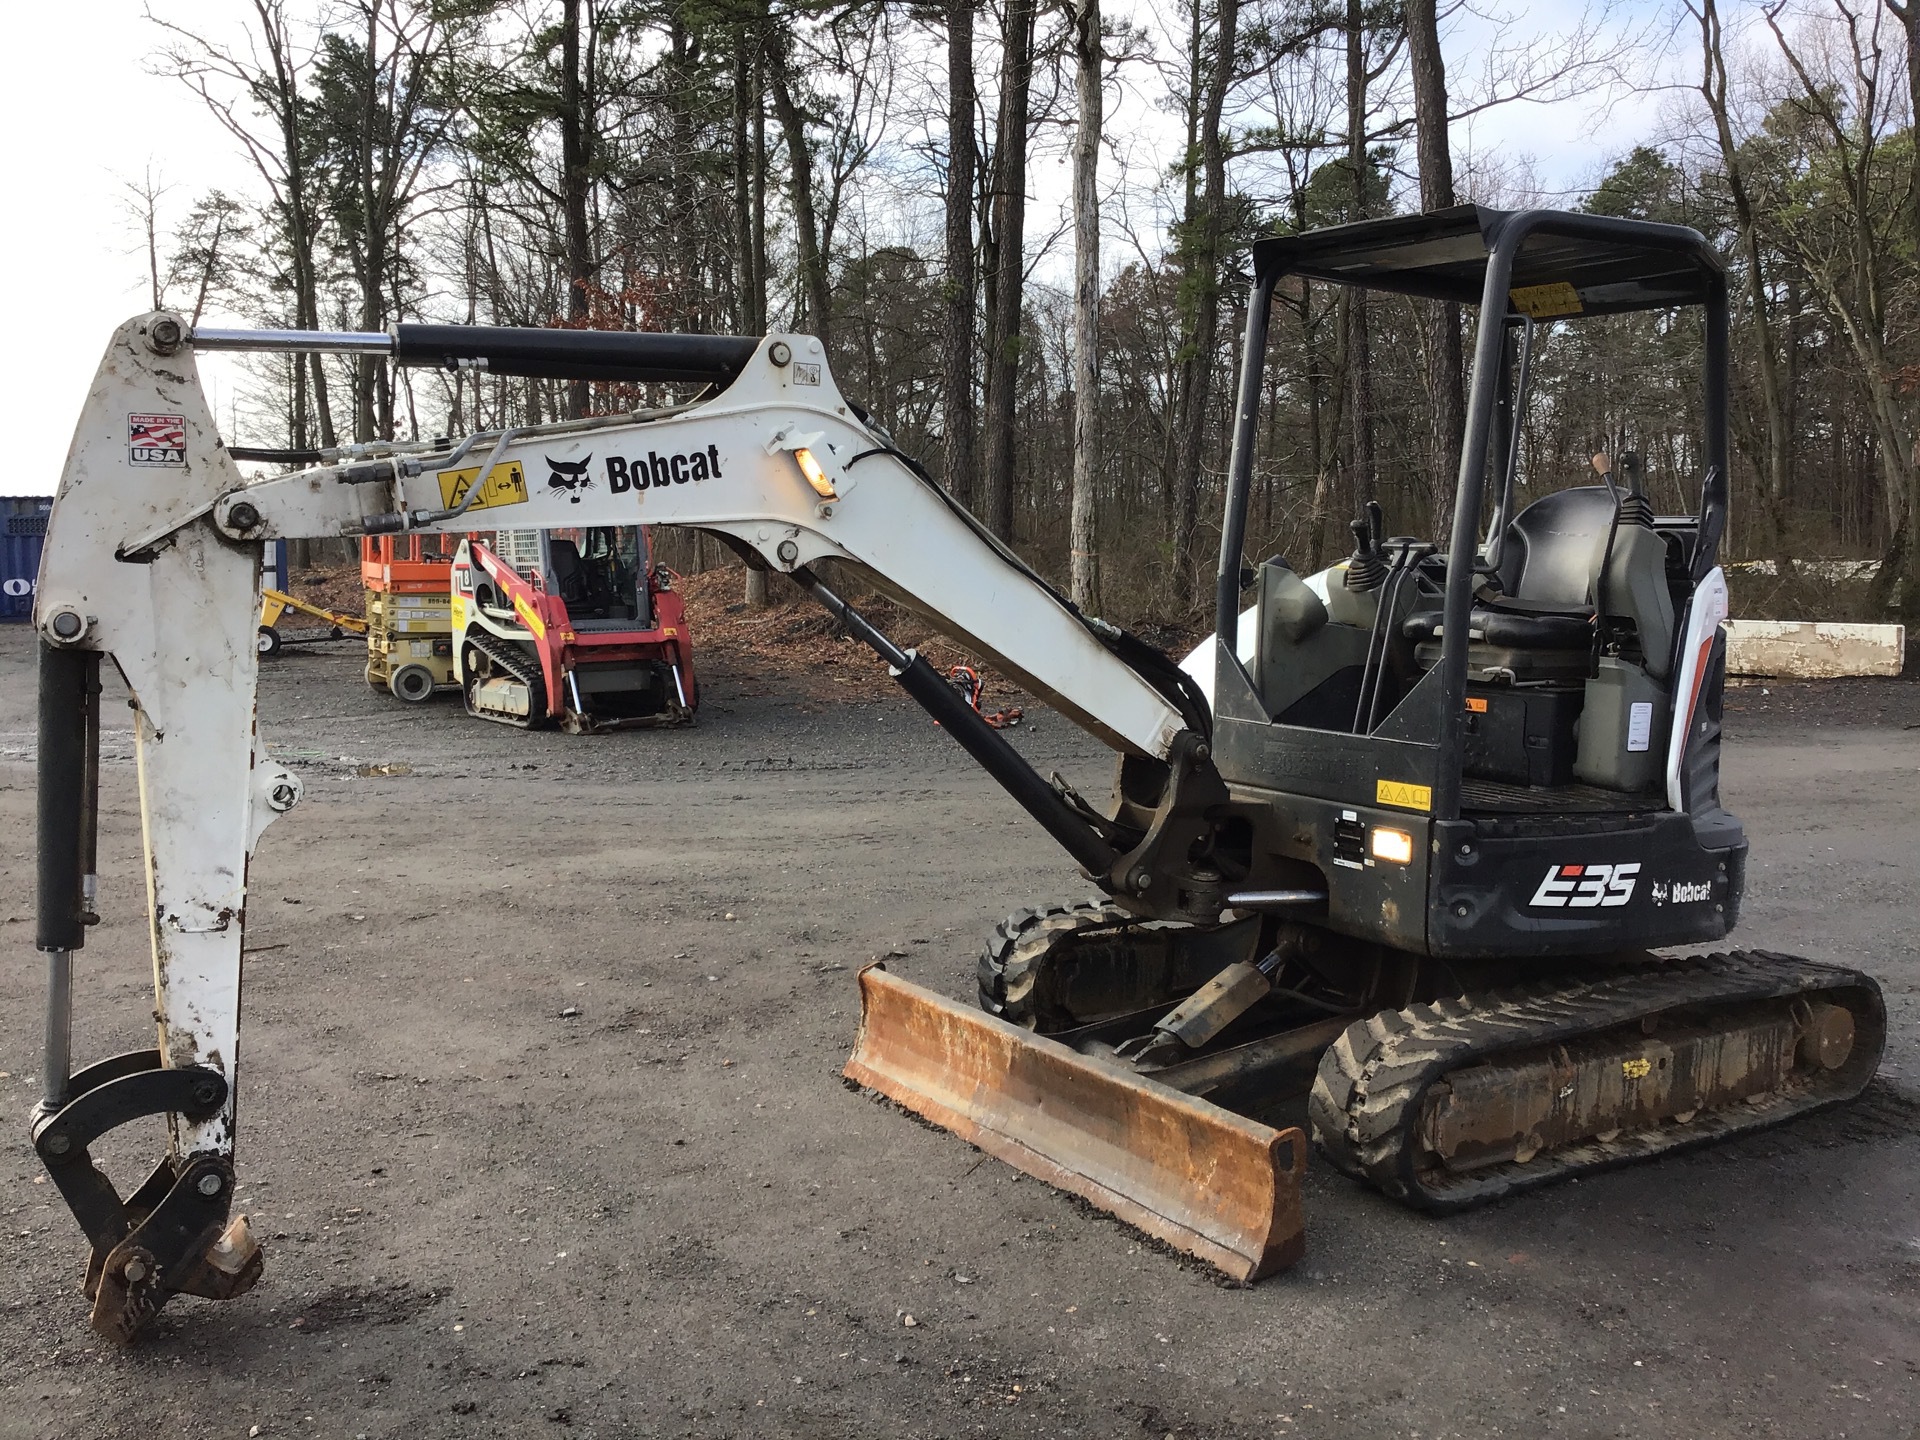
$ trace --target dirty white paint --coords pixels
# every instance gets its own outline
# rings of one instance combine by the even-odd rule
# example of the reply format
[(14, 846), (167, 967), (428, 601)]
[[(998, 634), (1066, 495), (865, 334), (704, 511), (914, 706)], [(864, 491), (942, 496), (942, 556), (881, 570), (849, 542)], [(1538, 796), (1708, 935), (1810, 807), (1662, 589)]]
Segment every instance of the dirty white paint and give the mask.
[(1898, 676), (1904, 661), (1904, 626), (1896, 624), (1730, 620), (1727, 624), (1729, 673), (1737, 675), (1805, 679), (1853, 676)]

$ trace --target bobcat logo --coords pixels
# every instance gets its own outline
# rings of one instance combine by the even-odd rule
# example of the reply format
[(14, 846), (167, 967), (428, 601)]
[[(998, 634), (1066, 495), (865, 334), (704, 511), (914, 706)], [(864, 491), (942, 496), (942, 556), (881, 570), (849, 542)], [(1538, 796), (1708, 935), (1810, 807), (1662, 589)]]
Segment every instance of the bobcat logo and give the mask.
[(593, 458), (591, 454), (579, 462), (563, 462), (545, 457), (550, 472), (546, 481), (549, 491), (567, 491), (571, 503), (578, 503), (582, 497), (579, 492), (591, 487), (594, 481), (587, 472)]

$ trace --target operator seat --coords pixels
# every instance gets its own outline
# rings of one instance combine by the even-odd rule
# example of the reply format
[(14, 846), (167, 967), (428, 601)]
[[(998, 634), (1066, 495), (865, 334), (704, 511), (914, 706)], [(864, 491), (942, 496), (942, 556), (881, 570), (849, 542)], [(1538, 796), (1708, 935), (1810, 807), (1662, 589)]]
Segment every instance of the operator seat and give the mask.
[(570, 606), (584, 603), (588, 597), (588, 585), (578, 548), (573, 541), (556, 537), (549, 540), (550, 563), (552, 567), (554, 588), (562, 601)]
[[(1473, 669), (1503, 668), (1521, 680), (1584, 676), (1592, 656), (1597, 602), (1604, 596), (1609, 618), (1631, 620), (1646, 671), (1663, 680), (1670, 667), (1674, 620), (1673, 600), (1666, 579), (1666, 545), (1643, 519), (1651, 514), (1643, 498), (1626, 494), (1619, 502), (1606, 486), (1586, 486), (1548, 494), (1530, 503), (1506, 528), (1497, 575), (1476, 594), (1468, 623)], [(1418, 611), (1407, 619), (1402, 633), (1422, 644), (1421, 661), (1436, 660), (1444, 617), (1439, 609)]]

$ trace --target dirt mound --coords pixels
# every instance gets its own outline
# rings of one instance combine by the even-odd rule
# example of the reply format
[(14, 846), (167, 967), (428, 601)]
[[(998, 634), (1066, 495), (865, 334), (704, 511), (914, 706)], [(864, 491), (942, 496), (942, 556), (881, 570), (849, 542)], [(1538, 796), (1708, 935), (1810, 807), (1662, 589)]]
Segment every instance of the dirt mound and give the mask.
[[(697, 664), (710, 674), (720, 672), (795, 685), (826, 700), (855, 701), (896, 696), (901, 693), (871, 649), (847, 635), (835, 618), (782, 577), (770, 577), (770, 601), (763, 607), (749, 607), (744, 600), (745, 569), (733, 565), (675, 579), (685, 599)], [(1015, 687), (989, 672), (980, 659), (934, 631), (924, 620), (876, 595), (847, 597), (857, 610), (898, 645), (919, 650), (941, 673), (956, 664), (970, 664), (986, 676), (988, 708), (1015, 701)]]
[(289, 593), (310, 604), (356, 616), (364, 615), (365, 608), (359, 561), (331, 562), (298, 570), (290, 569), (288, 579)]

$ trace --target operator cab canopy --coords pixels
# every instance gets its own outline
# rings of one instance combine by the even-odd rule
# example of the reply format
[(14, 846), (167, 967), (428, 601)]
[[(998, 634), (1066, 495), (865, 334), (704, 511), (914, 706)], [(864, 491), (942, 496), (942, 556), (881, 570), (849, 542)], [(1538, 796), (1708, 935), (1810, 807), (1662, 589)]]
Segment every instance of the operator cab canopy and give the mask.
[[(1256, 241), (1252, 249), (1257, 281), (1288, 275), (1475, 306), (1481, 303), (1489, 254), (1499, 229), (1518, 212), (1465, 205), (1427, 213), (1370, 220)], [(1569, 238), (1536, 228), (1523, 240), (1514, 264), (1511, 288), (1516, 313), (1531, 313), (1537, 319), (1616, 313), (1701, 304), (1724, 282), (1720, 260), (1697, 234), (1682, 227), (1623, 221), (1618, 239)], [(1564, 287), (1574, 295), (1540, 296), (1541, 287)], [(1658, 246), (1645, 243), (1655, 233), (1671, 243)], [(1536, 295), (1545, 308), (1531, 306)]]
[[(1581, 215), (1579, 237), (1557, 233), (1551, 216), (1523, 236), (1513, 263), (1505, 321), (1548, 321), (1701, 305), (1725, 289), (1724, 265), (1701, 234), (1682, 226)], [(1259, 240), (1253, 244), (1254, 292), (1290, 276), (1477, 307), (1482, 304), (1489, 258), (1502, 229), (1527, 212), (1463, 205), (1429, 212), (1372, 219)], [(1214, 642), (1209, 636), (1180, 660), (1211, 702), (1214, 697)], [(1251, 608), (1240, 617), (1235, 650), (1244, 663), (1254, 656), (1255, 622)]]

